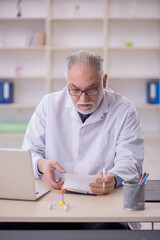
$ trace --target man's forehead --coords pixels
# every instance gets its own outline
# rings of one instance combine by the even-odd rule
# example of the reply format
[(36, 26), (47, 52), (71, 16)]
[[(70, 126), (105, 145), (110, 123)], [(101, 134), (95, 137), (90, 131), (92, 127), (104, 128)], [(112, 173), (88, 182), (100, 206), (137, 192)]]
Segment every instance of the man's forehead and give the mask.
[(80, 65), (73, 65), (70, 70), (68, 76), (67, 83), (68, 81), (68, 86), (74, 88), (85, 89), (90, 88), (99, 87), (101, 80), (98, 73), (97, 69), (95, 67), (91, 67), (91, 68), (86, 66)]
[[(98, 87), (99, 86), (99, 82), (95, 81), (96, 82), (92, 82), (91, 84), (86, 85), (86, 88)], [(73, 83), (69, 83), (69, 86), (72, 87), (76, 88), (80, 88), (80, 86), (78, 86), (78, 85)]]
[(73, 74), (84, 73), (91, 73), (89, 74), (93, 73), (97, 75), (98, 75), (98, 71), (96, 67), (94, 66), (90, 66), (82, 64), (75, 64), (70, 68), (69, 72), (70, 74), (75, 73)]

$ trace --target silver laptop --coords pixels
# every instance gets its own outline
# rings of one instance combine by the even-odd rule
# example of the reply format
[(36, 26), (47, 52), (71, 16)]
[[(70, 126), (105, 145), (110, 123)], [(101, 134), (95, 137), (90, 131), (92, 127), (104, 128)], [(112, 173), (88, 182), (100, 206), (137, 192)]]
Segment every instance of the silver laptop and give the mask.
[(31, 153), (28, 151), (20, 149), (16, 149), (0, 148), (0, 198), (8, 199), (27, 200), (35, 200), (37, 199), (49, 191), (49, 189), (36, 189), (35, 184), (33, 169)]

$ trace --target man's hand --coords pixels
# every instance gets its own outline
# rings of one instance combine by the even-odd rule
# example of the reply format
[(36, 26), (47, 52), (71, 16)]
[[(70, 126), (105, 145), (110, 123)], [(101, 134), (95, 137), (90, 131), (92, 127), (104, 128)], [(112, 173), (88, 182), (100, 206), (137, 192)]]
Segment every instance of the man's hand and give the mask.
[(62, 173), (63, 173), (67, 172), (63, 169), (63, 167), (58, 164), (58, 162), (52, 160), (44, 159), (40, 159), (38, 162), (38, 168), (40, 172), (44, 174), (44, 178), (47, 183), (49, 183), (50, 186), (56, 189), (60, 189), (63, 185), (64, 181), (61, 176), (57, 181), (55, 178), (55, 170), (57, 170)]
[[(115, 176), (110, 173), (107, 172), (105, 176), (100, 178), (97, 178), (96, 183), (90, 183), (89, 185), (91, 189), (92, 193), (96, 194), (97, 195), (103, 195), (111, 193), (114, 189), (115, 183), (116, 183)], [(105, 183), (105, 189), (103, 192), (103, 183)], [(98, 173), (98, 174), (102, 175), (102, 172)]]

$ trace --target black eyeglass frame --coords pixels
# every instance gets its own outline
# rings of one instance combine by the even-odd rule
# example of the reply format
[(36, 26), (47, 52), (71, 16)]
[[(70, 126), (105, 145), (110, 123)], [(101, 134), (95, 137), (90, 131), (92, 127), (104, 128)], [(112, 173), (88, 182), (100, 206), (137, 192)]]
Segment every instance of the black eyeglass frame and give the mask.
[[(79, 96), (79, 98), (82, 94), (83, 93), (84, 93), (88, 96), (93, 96), (98, 94), (100, 87), (96, 88), (95, 88), (83, 90), (77, 89), (73, 89), (68, 88), (69, 94), (72, 96)], [(91, 90), (96, 90), (97, 92), (93, 94), (89, 94), (86, 92)], [(80, 92), (80, 94), (71, 94), (72, 89), (73, 91), (75, 90), (76, 92), (76, 90)]]

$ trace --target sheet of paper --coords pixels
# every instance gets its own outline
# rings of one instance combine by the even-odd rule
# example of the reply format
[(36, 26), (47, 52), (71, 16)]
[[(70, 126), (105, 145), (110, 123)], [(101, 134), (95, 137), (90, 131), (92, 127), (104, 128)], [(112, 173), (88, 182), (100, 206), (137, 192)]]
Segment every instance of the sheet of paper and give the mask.
[(102, 177), (101, 175), (84, 175), (68, 174), (64, 174), (65, 176), (65, 181), (63, 187), (64, 188), (70, 190), (80, 191), (80, 192), (82, 191), (91, 193), (89, 185), (91, 183), (95, 183), (97, 178)]

